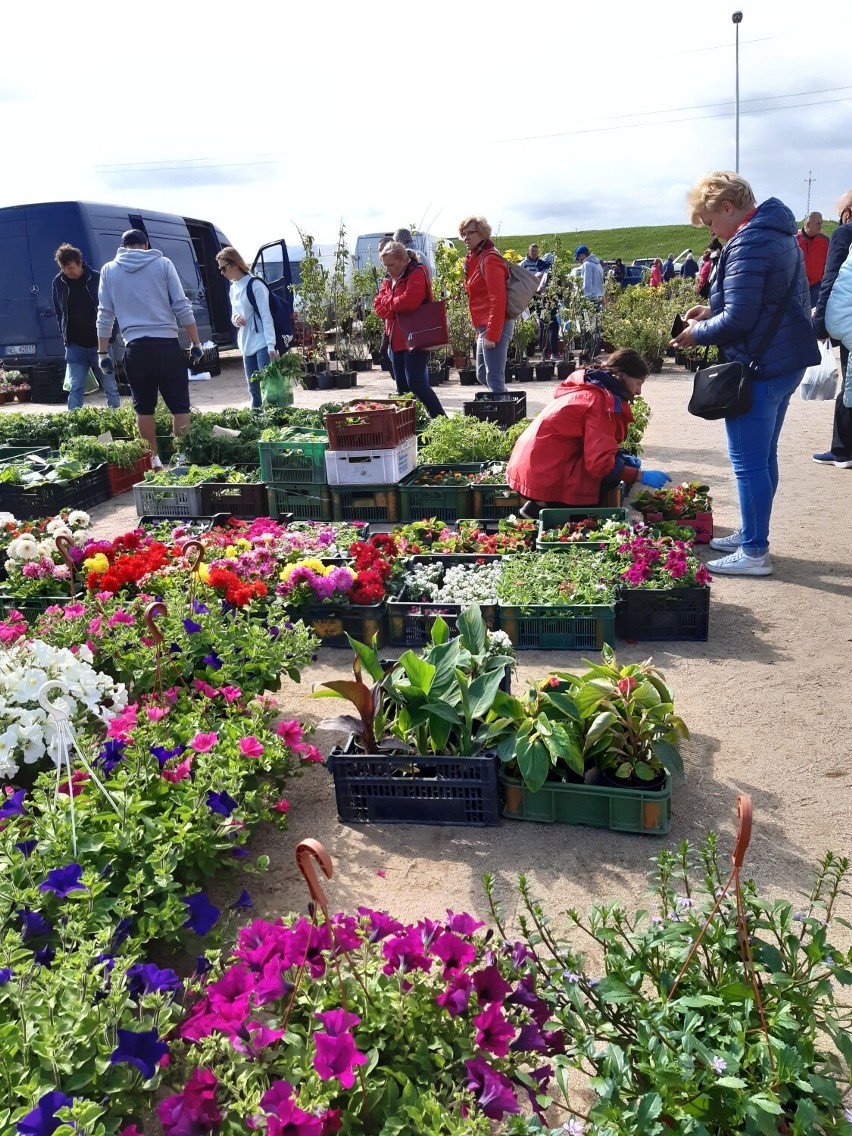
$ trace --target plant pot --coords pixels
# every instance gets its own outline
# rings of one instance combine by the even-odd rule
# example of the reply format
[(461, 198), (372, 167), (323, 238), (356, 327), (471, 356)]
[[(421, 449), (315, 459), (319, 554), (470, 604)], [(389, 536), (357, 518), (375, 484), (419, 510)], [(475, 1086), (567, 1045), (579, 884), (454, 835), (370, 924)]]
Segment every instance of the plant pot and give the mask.
[(660, 792), (665, 785), (667, 776), (665, 770), (661, 771), (652, 781), (644, 781), (638, 778), (621, 779), (613, 776), (601, 769), (596, 769), (593, 777), (590, 772), (589, 783), (602, 785), (616, 789), (640, 790), (644, 792)]
[(649, 372), (656, 374), (661, 373), (663, 365), (663, 359), (660, 357), (655, 357), (649, 361)]
[(554, 373), (555, 365), (552, 363), (547, 363), (543, 362), (537, 364), (535, 368), (535, 376), (537, 381), (545, 381), (552, 380)]
[(453, 355), (453, 366), (458, 370), (464, 368), (467, 362), (467, 357), (464, 355)]
[(335, 375), (327, 371), (319, 373), (315, 375), (318, 390), (325, 390), (336, 389), (337, 385)]
[(7, 394), (4, 392), (0, 392), (0, 405), (6, 404), (7, 400)]
[(314, 390), (318, 389), (318, 381), (316, 373), (306, 373), (302, 378), (303, 385), (306, 390)]
[(526, 353), (527, 357), (532, 358), (537, 352), (537, 346), (533, 343), (529, 343), (526, 347)]
[(573, 361), (570, 362), (563, 359), (556, 364), (556, 377), (561, 382), (568, 378), (575, 368)]
[(477, 385), (477, 373), (475, 368), (468, 368), (459, 369), (459, 379), (461, 385), (470, 386)]
[(374, 364), (381, 364), (382, 358), (380, 351), (371, 351), (371, 362)]
[(515, 380), (517, 364), (513, 363), (507, 363), (505, 369), (505, 381), (508, 383)]
[(372, 370), (373, 363), (372, 359), (353, 359), (350, 364), (352, 370), (356, 372), (367, 372)]
[(328, 365), (327, 361), (319, 361), (315, 362), (306, 362), (306, 371), (311, 374), (318, 374), (328, 370)]
[(685, 352), (676, 349), (675, 354), (675, 363), (680, 366), (687, 367), (688, 365), (688, 358)]
[(31, 401), (31, 391), (19, 391), (15, 393), (15, 397), (18, 403), (23, 403)]
[(339, 371), (333, 373), (334, 383), (337, 389), (348, 389), (355, 385), (356, 375), (354, 371)]
[(534, 375), (534, 369), (533, 365), (526, 363), (521, 364), (517, 364), (515, 368), (515, 381), (519, 383), (528, 383), (533, 381)]

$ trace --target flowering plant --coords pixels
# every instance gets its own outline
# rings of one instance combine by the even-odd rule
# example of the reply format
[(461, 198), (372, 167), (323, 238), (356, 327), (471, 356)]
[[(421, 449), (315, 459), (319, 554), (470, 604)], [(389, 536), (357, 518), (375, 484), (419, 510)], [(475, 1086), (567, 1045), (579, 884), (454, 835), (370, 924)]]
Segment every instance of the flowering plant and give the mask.
[(5, 554), (6, 579), (3, 585), (3, 592), (18, 599), (24, 599), (42, 595), (60, 595), (68, 590), (71, 571), (59, 554), (55, 541), (57, 536), (63, 535), (73, 542), (68, 553), (78, 565), (82, 560), (81, 546), (85, 544), (89, 536), (90, 516), (81, 510), (65, 510), (57, 516), (40, 520), (18, 521), (10, 513), (0, 513), (0, 555)]
[(314, 559), (305, 559), (287, 565), (280, 571), (280, 582), (275, 590), (290, 606), (296, 609), (325, 602), (332, 603), (348, 603), (356, 581), (356, 573), (348, 567), (337, 565), (323, 565), (321, 561)]
[(41, 640), (20, 637), (4, 650), (0, 650), (0, 778), (14, 777), (22, 764), (34, 765), (47, 756), (58, 759), (58, 738), (55, 723), (38, 701), (38, 694), (46, 681), (61, 680), (70, 692), (57, 698), (53, 691), (50, 700), (64, 709), (75, 732), (100, 731), (127, 703), (126, 687), (92, 667), (93, 655), (84, 645), (73, 652), (65, 648), (53, 646)]
[(712, 578), (708, 570), (694, 554), (692, 541), (662, 537), (654, 537), (636, 534), (616, 548), (621, 562), (619, 577), (625, 586), (632, 588), (661, 588), (709, 586)]
[(566, 552), (523, 553), (504, 559), (498, 589), (498, 597), (502, 603), (521, 606), (538, 605), (606, 605), (614, 603), (616, 570), (606, 554), (588, 550), (570, 550)]
[(453, 528), (445, 522), (434, 519), (412, 522), (393, 530), (401, 551), (410, 556), (422, 553), (443, 554), (464, 553), (503, 554), (529, 549), (535, 540), (536, 522), (517, 517), (500, 519), (496, 532), (486, 532), (476, 520), (459, 520)]
[(492, 462), (487, 464), (484, 470), (475, 476), (473, 483), (479, 485), (492, 485), (503, 486), (507, 485), (506, 476), (507, 462)]
[(712, 507), (712, 498), (709, 493), (709, 487), (698, 482), (684, 482), (672, 488), (653, 489), (644, 490), (637, 495), (634, 503), (636, 508), (643, 513), (659, 515), (659, 519), (666, 520), (691, 519), (701, 512), (709, 512)]
[(402, 601), (456, 604), (466, 607), (476, 604), (495, 604), (497, 600), (497, 585), (501, 571), (501, 562), (481, 560), (473, 564), (459, 564), (448, 567), (440, 563), (414, 563), (406, 569), (399, 582), (400, 586), (397, 598)]
[(566, 523), (560, 526), (542, 531), (539, 539), (544, 542), (569, 544), (578, 543), (599, 543), (604, 544), (630, 536), (631, 528), (624, 520), (609, 519), (603, 521), (594, 517), (588, 517), (578, 521)]

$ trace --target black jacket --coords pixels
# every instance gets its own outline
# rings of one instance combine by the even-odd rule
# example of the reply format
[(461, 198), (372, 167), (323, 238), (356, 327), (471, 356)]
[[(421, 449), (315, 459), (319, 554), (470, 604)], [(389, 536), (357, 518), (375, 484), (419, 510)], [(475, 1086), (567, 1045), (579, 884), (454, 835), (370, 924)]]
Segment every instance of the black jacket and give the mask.
[(831, 235), (824, 273), (818, 298), (813, 317), (813, 327), (818, 338), (822, 339), (826, 338), (825, 315), (826, 306), (834, 283), (852, 245), (852, 221), (837, 227)]
[[(63, 341), (67, 346), (67, 332), (69, 285), (66, 277), (60, 271), (52, 281), (52, 295), (53, 305)], [(85, 285), (86, 289), (94, 304), (95, 313), (97, 311), (98, 303), (99, 273), (83, 263)]]

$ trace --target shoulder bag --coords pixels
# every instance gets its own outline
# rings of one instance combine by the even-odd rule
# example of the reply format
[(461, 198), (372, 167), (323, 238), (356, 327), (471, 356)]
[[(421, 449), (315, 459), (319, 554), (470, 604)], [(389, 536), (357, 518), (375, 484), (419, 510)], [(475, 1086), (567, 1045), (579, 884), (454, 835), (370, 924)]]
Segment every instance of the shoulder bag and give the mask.
[(779, 304), (754, 358), (747, 364), (736, 362), (721, 362), (702, 368), (695, 373), (693, 392), (687, 409), (692, 415), (708, 420), (738, 417), (748, 412), (752, 406), (752, 383), (757, 370), (757, 363), (764, 353), (775, 335), (793, 294), (798, 278), (797, 266), (785, 295)]
[(507, 271), (506, 296), (506, 319), (515, 319), (522, 314), (541, 287), (542, 281), (527, 270), (506, 260), (495, 248), (486, 251), (480, 261), (480, 269), (484, 278), (483, 265), (486, 256), (497, 256)]
[(396, 320), (405, 340), (406, 350), (412, 351), (449, 346), (449, 340), (445, 300), (435, 301), (432, 297), (431, 284), (426, 271), (422, 266), (418, 266), (427, 278), (427, 297), (422, 304), (411, 312), (406, 313), (396, 312)]

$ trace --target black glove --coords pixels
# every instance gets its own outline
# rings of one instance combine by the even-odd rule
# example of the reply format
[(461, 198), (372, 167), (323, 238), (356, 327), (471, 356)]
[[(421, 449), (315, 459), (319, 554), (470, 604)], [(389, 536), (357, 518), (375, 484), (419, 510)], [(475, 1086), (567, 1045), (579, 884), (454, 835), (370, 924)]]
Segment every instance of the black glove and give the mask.
[(191, 362), (197, 363), (201, 361), (203, 357), (204, 351), (200, 344), (196, 344), (191, 346), (190, 353)]
[(114, 364), (109, 354), (105, 353), (99, 353), (98, 358), (98, 365), (103, 374), (114, 374)]

